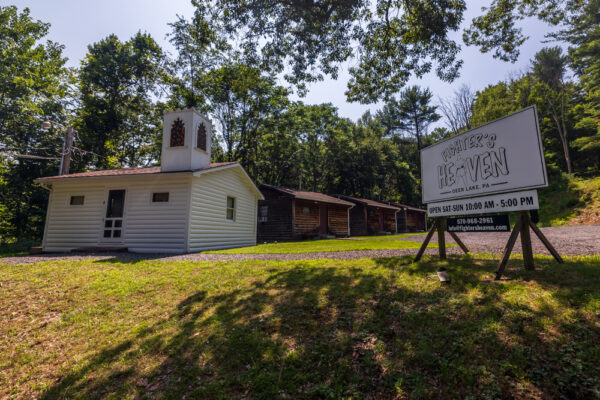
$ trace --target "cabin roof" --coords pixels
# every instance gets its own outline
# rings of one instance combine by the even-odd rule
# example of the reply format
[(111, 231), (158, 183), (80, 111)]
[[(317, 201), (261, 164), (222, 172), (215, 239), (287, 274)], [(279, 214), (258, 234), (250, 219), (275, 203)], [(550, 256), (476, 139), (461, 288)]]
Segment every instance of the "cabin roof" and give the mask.
[(419, 208), (406, 205), (403, 204), (390, 202), (389, 204), (390, 204), (397, 207), (402, 209), (406, 209), (424, 213), (428, 212), (426, 211), (428, 210), (421, 209)]
[(391, 210), (396, 211), (400, 210), (400, 208), (393, 205), (372, 200), (368, 199), (354, 197), (350, 196), (340, 195), (335, 196), (347, 200), (351, 202), (367, 206), (382, 208)]
[(124, 168), (118, 169), (100, 170), (77, 173), (45, 177), (39, 178), (35, 181), (59, 180), (71, 178), (84, 178), (99, 177), (122, 176), (139, 175), (162, 174), (167, 174), (179, 172), (195, 172), (208, 170), (229, 165), (237, 164), (237, 162), (225, 162), (223, 163), (212, 163), (207, 167), (190, 171), (161, 172), (161, 167), (159, 166), (140, 168)]
[(332, 204), (342, 205), (351, 207), (355, 205), (350, 202), (331, 196), (320, 193), (296, 190), (288, 188), (274, 186), (266, 184), (261, 184), (260, 187), (261, 188), (271, 189), (298, 199), (305, 200), (313, 201)]

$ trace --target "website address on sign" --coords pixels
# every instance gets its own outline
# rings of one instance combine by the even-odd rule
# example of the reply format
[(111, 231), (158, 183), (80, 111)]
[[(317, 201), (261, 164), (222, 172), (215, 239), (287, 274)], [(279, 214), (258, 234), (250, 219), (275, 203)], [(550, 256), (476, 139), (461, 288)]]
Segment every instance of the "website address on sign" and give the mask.
[(448, 232), (473, 232), (492, 231), (494, 232), (507, 230), (505, 225), (469, 225), (467, 226), (463, 225), (461, 226), (448, 226), (447, 228)]

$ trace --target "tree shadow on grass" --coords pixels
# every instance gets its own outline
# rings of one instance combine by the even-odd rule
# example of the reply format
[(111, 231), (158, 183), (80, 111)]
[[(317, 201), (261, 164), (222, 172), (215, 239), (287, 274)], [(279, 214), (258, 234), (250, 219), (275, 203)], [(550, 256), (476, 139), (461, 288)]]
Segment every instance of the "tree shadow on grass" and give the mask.
[[(403, 259), (379, 259), (376, 263), (390, 270), (378, 274), (359, 268), (316, 267), (298, 262), (292, 269), (272, 268), (265, 277), (245, 286), (213, 293), (199, 292), (192, 294), (176, 306), (167, 317), (140, 331), (137, 336), (92, 356), (81, 369), (67, 374), (43, 394), (42, 399), (127, 397), (150, 398), (246, 398), (261, 399), (284, 398), (440, 398), (594, 398), (600, 394), (598, 341), (598, 320), (572, 319), (580, 311), (572, 308), (568, 316), (556, 315), (552, 299), (540, 298), (533, 305), (518, 301), (519, 290), (529, 290), (527, 285), (482, 283), (482, 274), (490, 274), (495, 264), (474, 265), (470, 260), (454, 260), (453, 283), (447, 287), (432, 281), (437, 263), (393, 267)], [(154, 360), (150, 369), (142, 360)]]

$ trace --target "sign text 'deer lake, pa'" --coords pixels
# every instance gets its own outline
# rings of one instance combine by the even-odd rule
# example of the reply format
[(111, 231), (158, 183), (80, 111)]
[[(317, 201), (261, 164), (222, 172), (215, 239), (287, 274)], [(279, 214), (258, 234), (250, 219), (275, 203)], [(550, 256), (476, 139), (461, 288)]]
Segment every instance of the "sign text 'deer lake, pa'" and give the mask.
[[(533, 106), (440, 142), (421, 150), (421, 166), (423, 202), (429, 205), (428, 210), (437, 202), (443, 202), (454, 199), (461, 199), (494, 194), (520, 191), (548, 186), (547, 177), (537, 118), (537, 109)], [(455, 212), (454, 215), (503, 211), (508, 211), (503, 206), (502, 209), (478, 210), (471, 212)], [(430, 212), (430, 216), (451, 215), (451, 214)]]

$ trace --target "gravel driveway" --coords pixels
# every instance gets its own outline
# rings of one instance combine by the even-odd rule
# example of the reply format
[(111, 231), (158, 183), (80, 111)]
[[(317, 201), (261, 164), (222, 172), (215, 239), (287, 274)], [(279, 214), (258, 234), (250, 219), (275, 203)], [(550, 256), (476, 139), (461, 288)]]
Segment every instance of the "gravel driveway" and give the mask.
[[(542, 232), (553, 245), (561, 255), (600, 255), (600, 225), (582, 225), (578, 226), (566, 226), (541, 228)], [(458, 236), (472, 253), (485, 253), (502, 254), (511, 232), (497, 232), (493, 233), (487, 232), (485, 233), (457, 233)], [(534, 254), (540, 254), (551, 255), (532, 230), (531, 232), (532, 244)], [(422, 242), (425, 236), (412, 236), (404, 239), (408, 240)], [(521, 246), (520, 239), (517, 239), (513, 252), (517, 253), (521, 253)], [(455, 243), (449, 235), (445, 235), (447, 243)], [(437, 242), (437, 235), (433, 235), (432, 242)]]
[[(50, 254), (4, 258), (0, 258), (0, 263), (11, 264), (32, 263), (46, 261), (59, 260), (108, 259), (117, 258), (124, 261), (147, 260), (157, 259), (163, 261), (187, 260), (192, 261), (258, 260), (293, 260), (326, 258), (331, 259), (350, 259), (388, 257), (410, 255), (415, 255), (418, 249), (399, 249), (397, 250), (381, 250), (326, 252), (291, 254), (210, 254), (196, 253), (180, 255), (155, 254), (115, 253), (76, 253)], [(600, 255), (600, 224), (591, 226), (570, 226), (542, 228), (544, 234), (562, 255)], [(458, 235), (472, 253), (486, 253), (501, 254), (510, 234), (506, 232), (501, 233), (459, 233)], [(533, 250), (535, 254), (550, 254), (532, 231), (532, 238)], [(421, 242), (425, 239), (425, 235), (419, 235), (400, 239)], [(457, 247), (449, 247), (446, 251), (450, 254), (460, 254), (461, 250)], [(514, 252), (521, 253), (520, 239), (516, 241)], [(427, 249), (426, 254), (436, 254), (438, 249)], [(446, 235), (447, 243), (454, 243), (450, 236)], [(438, 241), (435, 234), (432, 242)]]

